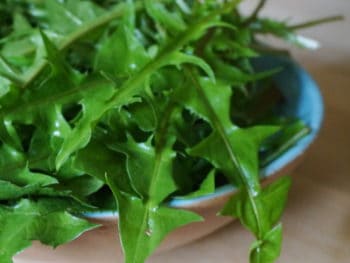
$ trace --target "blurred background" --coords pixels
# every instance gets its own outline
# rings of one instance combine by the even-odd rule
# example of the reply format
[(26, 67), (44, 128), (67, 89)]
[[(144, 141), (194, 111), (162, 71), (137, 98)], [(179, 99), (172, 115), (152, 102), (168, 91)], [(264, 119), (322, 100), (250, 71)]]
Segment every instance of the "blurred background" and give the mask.
[[(279, 263), (311, 262), (325, 263), (334, 262), (345, 263), (350, 262), (350, 250), (348, 246), (350, 240), (350, 89), (350, 0), (345, 0), (268, 0), (262, 15), (285, 19), (293, 24), (322, 17), (341, 14), (346, 18), (343, 22), (332, 23), (300, 31), (301, 35), (317, 40), (321, 43), (321, 48), (312, 51), (292, 48), (292, 55), (314, 78), (319, 85), (324, 96), (326, 112), (324, 125), (319, 137), (304, 161), (293, 173), (294, 181), (287, 209), (283, 219), (284, 229), (284, 242), (282, 254)], [(154, 263), (184, 263), (201, 262), (240, 263), (247, 262), (248, 249), (253, 237), (236, 222), (201, 240), (161, 255), (154, 256), (148, 261)], [(251, 10), (258, 1), (249, 0), (244, 2), (243, 10)]]

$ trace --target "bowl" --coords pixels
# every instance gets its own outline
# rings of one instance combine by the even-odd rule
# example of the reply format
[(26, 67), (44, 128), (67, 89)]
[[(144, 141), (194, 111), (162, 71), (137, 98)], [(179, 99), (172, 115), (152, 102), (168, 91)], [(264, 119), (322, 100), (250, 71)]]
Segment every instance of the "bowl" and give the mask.
[[(299, 141), (282, 155), (261, 170), (262, 183), (266, 184), (281, 175), (290, 173), (300, 162), (311, 144), (315, 139), (320, 129), (322, 123), (324, 110), (322, 97), (317, 85), (306, 71), (287, 57), (264, 57), (254, 61), (255, 68), (260, 71), (280, 67), (284, 69), (273, 77), (286, 100), (281, 110), (285, 116), (299, 117), (311, 128), (311, 133)], [(84, 215), (92, 221), (103, 225), (100, 228), (87, 232), (71, 243), (52, 249), (34, 241), (33, 246), (14, 258), (14, 263), (93, 263), (98, 262), (103, 263), (122, 262), (122, 253), (118, 238), (117, 221), (119, 216), (113, 212), (102, 212)], [(174, 248), (200, 238), (222, 227), (232, 221), (232, 218), (215, 216), (226, 201), (237, 191), (234, 187), (227, 185), (218, 188), (214, 194), (188, 200), (174, 199), (168, 204), (173, 207), (191, 210), (200, 214), (205, 218), (204, 222), (190, 224), (179, 229), (170, 234), (162, 243), (157, 253)]]

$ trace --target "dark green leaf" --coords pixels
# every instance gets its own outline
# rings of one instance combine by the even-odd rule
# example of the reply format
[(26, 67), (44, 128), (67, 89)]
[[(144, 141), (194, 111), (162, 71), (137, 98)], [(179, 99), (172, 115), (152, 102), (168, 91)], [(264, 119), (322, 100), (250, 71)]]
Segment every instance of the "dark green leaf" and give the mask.
[(178, 199), (190, 199), (199, 197), (207, 195), (212, 194), (215, 192), (215, 170), (212, 170), (208, 175), (203, 181), (197, 190), (185, 196), (178, 197)]

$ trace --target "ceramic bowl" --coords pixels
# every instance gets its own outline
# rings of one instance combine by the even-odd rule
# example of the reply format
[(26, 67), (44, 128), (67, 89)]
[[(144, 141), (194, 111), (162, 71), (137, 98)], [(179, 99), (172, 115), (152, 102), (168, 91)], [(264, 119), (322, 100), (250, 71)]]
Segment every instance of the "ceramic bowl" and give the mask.
[[(287, 100), (281, 110), (287, 116), (293, 116), (302, 119), (312, 130), (310, 134), (302, 139), (295, 145), (261, 171), (262, 182), (266, 183), (283, 174), (289, 174), (294, 167), (298, 164), (315, 138), (320, 129), (323, 117), (323, 103), (321, 94), (316, 84), (304, 69), (287, 58), (270, 57), (254, 61), (255, 67), (259, 70), (264, 70), (282, 67), (283, 71), (273, 77)], [(122, 262), (122, 253), (118, 238), (117, 224), (117, 215), (110, 212), (85, 215), (92, 221), (102, 224), (101, 228), (88, 232), (69, 244), (61, 246), (54, 250), (34, 242), (32, 247), (15, 257), (15, 263), (109, 263)], [(224, 186), (218, 188), (214, 194), (188, 200), (175, 199), (170, 202), (170, 206), (192, 210), (200, 214), (205, 218), (205, 222), (190, 224), (173, 232), (163, 242), (157, 253), (182, 245), (206, 235), (229, 223), (232, 219), (224, 217), (217, 217), (216, 214), (231, 195), (237, 191), (231, 186)]]

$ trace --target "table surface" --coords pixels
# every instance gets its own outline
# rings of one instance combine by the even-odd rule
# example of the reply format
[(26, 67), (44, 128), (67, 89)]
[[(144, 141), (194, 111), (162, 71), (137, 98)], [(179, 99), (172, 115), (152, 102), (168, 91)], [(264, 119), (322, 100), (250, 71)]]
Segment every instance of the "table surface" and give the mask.
[[(324, 126), (317, 141), (312, 147), (304, 162), (293, 172), (294, 182), (290, 195), (288, 206), (283, 218), (284, 230), (284, 241), (282, 255), (278, 262), (288, 263), (303, 262), (336, 262), (343, 263), (350, 262), (350, 152), (350, 42), (350, 19), (343, 22), (327, 25), (302, 31), (303, 35), (317, 39), (322, 43), (322, 48), (316, 51), (309, 51), (293, 49), (293, 53), (296, 58), (313, 76), (320, 86), (325, 99), (326, 111)], [(239, 263), (248, 262), (247, 257), (249, 246), (252, 239), (251, 235), (235, 222), (209, 236), (190, 244), (161, 255), (157, 255), (150, 258), (149, 263), (183, 263), (202, 262)], [(306, 1), (296, 0), (269, 0), (265, 13), (280, 18), (288, 18), (293, 17), (292, 21), (298, 22), (307, 19), (336, 14), (342, 14), (350, 18), (350, 0), (310, 0)]]

